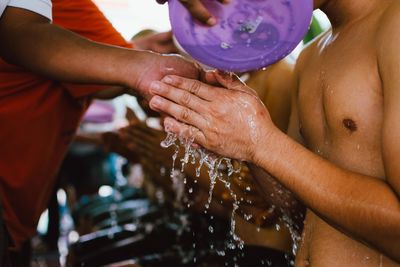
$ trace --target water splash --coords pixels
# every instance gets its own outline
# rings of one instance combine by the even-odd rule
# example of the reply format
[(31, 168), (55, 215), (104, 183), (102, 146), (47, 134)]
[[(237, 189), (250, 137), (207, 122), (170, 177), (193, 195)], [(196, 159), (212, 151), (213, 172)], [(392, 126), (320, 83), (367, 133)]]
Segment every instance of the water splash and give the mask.
[(230, 231), (233, 241), (228, 244), (228, 248), (235, 249), (237, 245), (239, 249), (243, 249), (244, 243), (240, 237), (236, 235), (236, 223), (234, 219), (235, 215), (240, 203), (237, 198), (236, 194), (232, 191), (229, 179), (234, 173), (240, 173), (241, 165), (237, 168), (234, 167), (231, 159), (225, 157), (221, 157), (203, 148), (193, 146), (194, 137), (185, 138), (183, 137), (178, 137), (175, 133), (168, 132), (166, 139), (161, 142), (161, 146), (165, 148), (174, 147), (175, 151), (172, 157), (173, 160), (171, 174), (171, 179), (175, 173), (175, 167), (176, 159), (179, 153), (179, 148), (181, 145), (184, 149), (184, 155), (180, 161), (181, 165), (180, 171), (183, 173), (187, 164), (190, 163), (194, 165), (198, 162), (196, 169), (196, 177), (200, 177), (202, 166), (206, 167), (210, 180), (210, 185), (209, 194), (205, 208), (205, 214), (210, 207), (215, 186), (218, 180), (222, 182), (234, 201), (231, 218)]

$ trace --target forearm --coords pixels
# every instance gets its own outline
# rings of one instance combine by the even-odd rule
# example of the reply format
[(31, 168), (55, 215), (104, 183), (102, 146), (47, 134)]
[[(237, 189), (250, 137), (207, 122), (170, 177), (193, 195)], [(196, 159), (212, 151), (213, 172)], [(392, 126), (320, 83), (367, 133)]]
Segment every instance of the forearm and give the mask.
[(400, 260), (400, 207), (398, 198), (385, 181), (344, 170), (314, 154), (279, 131), (274, 131), (258, 151), (254, 158), (258, 165), (265, 169), (287, 188), (291, 191), (308, 207), (331, 224), (356, 238), (361, 240), (379, 249), (396, 260)]
[(71, 32), (46, 22), (45, 18), (39, 18), (33, 15), (25, 21), (18, 21), (18, 15), (26, 15), (26, 11), (10, 8), (4, 13), (0, 23), (0, 55), (9, 62), (23, 67), (34, 72), (55, 80), (67, 82), (102, 84), (112, 84), (124, 86), (131, 86), (134, 82), (135, 68), (139, 69), (140, 53), (126, 49), (103, 45), (85, 39)]
[(280, 215), (285, 214), (289, 216), (295, 222), (297, 226), (301, 229), (303, 224), (305, 212), (305, 208), (295, 197), (290, 191), (277, 182), (276, 178), (273, 177), (267, 172), (263, 169), (253, 164), (248, 164), (250, 170), (253, 177), (264, 195), (264, 197), (268, 202), (268, 204), (275, 206), (275, 212)]
[(119, 86), (111, 86), (107, 88), (106, 88), (103, 90), (99, 91), (92, 95), (94, 98), (102, 100), (108, 100), (113, 99), (117, 97), (122, 95), (131, 93), (131, 90), (125, 87)]

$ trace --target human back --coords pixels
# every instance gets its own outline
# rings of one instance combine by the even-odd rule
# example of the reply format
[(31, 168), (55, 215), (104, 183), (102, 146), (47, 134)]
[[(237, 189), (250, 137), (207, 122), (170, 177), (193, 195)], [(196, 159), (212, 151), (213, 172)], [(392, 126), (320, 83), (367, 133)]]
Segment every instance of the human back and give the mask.
[[(383, 156), (382, 139), (382, 134), (384, 107), (384, 94), (381, 73), (378, 64), (378, 56), (379, 40), (383, 30), (389, 26), (384, 23), (388, 16), (400, 16), (399, 4), (395, 1), (382, 1), (373, 12), (344, 26), (335, 28), (323, 34), (302, 52), (297, 64), (298, 84), (294, 108), (296, 117), (292, 118), (290, 129), (298, 132), (302, 136), (305, 146), (315, 153), (336, 165), (348, 171), (384, 180), (386, 176)], [(375, 249), (357, 240), (357, 237), (347, 235), (319, 217), (308, 209), (305, 225), (303, 243), (298, 255), (297, 266), (359, 266), (399, 266)], [(342, 203), (346, 205), (346, 198)], [(351, 217), (350, 213), (345, 216)], [(395, 13), (393, 9), (399, 10)]]

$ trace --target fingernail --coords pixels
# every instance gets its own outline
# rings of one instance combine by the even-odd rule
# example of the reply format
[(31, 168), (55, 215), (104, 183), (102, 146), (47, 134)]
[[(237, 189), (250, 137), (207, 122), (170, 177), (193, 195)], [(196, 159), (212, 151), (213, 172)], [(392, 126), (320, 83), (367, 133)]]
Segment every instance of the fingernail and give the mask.
[(160, 97), (156, 96), (154, 97), (153, 97), (150, 103), (154, 106), (157, 107), (161, 106), (162, 102), (162, 99)]
[(172, 131), (173, 125), (173, 123), (169, 120), (171, 119), (166, 118), (164, 121), (164, 129), (167, 133), (168, 132)]
[(171, 130), (171, 124), (169, 123), (165, 123), (164, 125), (164, 129), (166, 132), (170, 132)]
[(166, 83), (171, 84), (173, 80), (170, 76), (166, 76), (161, 80)]
[(212, 17), (208, 19), (206, 23), (211, 26), (214, 26), (217, 22), (215, 18), (213, 17)]
[(159, 83), (158, 82), (155, 82), (151, 83), (150, 87), (150, 91), (154, 93), (158, 93), (161, 92), (161, 87)]

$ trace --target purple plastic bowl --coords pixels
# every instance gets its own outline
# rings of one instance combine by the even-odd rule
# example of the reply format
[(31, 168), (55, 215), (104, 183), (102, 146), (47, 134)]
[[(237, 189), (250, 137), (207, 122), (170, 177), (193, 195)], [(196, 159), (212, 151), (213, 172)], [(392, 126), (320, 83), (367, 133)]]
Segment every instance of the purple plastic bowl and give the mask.
[(313, 0), (231, 0), (230, 4), (224, 5), (215, 0), (202, 0), (204, 4), (217, 19), (219, 23), (212, 27), (202, 25), (194, 20), (182, 4), (177, 0), (169, 0), (169, 10), (172, 29), (176, 39), (186, 52), (199, 62), (211, 67), (226, 71), (243, 72), (259, 69), (272, 64), (285, 57), (293, 51), (303, 38), (307, 31), (312, 18)]

